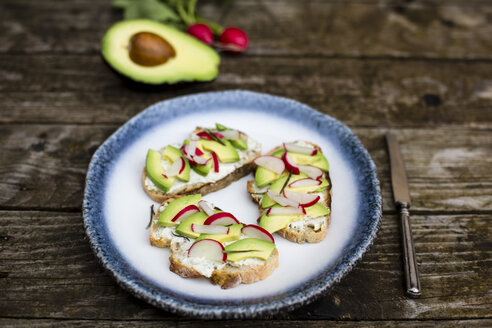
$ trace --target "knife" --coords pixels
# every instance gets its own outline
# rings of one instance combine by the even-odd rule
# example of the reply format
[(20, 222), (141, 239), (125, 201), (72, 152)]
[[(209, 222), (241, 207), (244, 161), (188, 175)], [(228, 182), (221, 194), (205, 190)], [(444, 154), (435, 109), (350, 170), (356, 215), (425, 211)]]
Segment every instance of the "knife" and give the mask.
[(413, 239), (412, 232), (409, 220), (409, 209), (411, 204), (406, 173), (404, 165), (397, 140), (394, 134), (387, 132), (386, 137), (390, 159), (391, 177), (394, 200), (399, 212), (401, 222), (403, 242), (403, 260), (406, 282), (406, 293), (409, 297), (416, 298), (421, 297), (421, 291)]

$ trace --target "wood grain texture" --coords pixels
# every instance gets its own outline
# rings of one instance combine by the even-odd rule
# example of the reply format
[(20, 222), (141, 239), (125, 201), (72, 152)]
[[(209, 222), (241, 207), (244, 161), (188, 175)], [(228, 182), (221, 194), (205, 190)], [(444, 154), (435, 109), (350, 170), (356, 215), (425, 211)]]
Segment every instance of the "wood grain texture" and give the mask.
[[(221, 22), (226, 26), (239, 26), (248, 32), (251, 41), (248, 55), (309, 55), (363, 57), (388, 57), (403, 58), (414, 57), (437, 58), (492, 58), (492, 24), (489, 17), (492, 12), (492, 3), (483, 1), (468, 3), (455, 1), (438, 6), (429, 1), (365, 1), (346, 3), (342, 1), (323, 2), (319, 1), (234, 1)], [(33, 53), (98, 53), (100, 40), (106, 29), (114, 22), (122, 18), (121, 14), (110, 7), (110, 1), (66, 1), (4, 0), (1, 5), (0, 16), (3, 32), (0, 36), (0, 52)], [(203, 16), (218, 20), (220, 12), (215, 4), (202, 7)]]
[[(490, 240), (490, 217), (486, 215), (439, 215), (413, 216), (412, 221), (423, 292), (423, 297), (418, 300), (406, 299), (403, 293), (403, 279), (398, 221), (396, 215), (386, 215), (383, 219), (381, 229), (373, 247), (351, 273), (322, 298), (311, 304), (295, 311), (263, 319), (298, 320), (338, 319), (349, 320), (390, 320), (409, 319), (430, 320), (443, 319), (490, 318), (490, 305), (492, 301), (490, 268), (492, 251)], [(105, 272), (94, 256), (84, 233), (81, 215), (77, 213), (22, 212), (4, 211), (0, 213), (2, 230), (0, 238), (0, 289), (3, 295), (0, 299), (0, 313), (7, 314), (11, 318), (133, 320), (175, 319), (174, 315), (159, 310), (135, 298), (118, 287), (109, 274)], [(142, 234), (146, 234), (146, 218), (142, 217)]]
[(299, 100), (352, 126), (404, 126), (408, 127), (453, 125), (492, 128), (492, 64), (479, 62), (367, 60), (277, 57), (224, 57), (220, 73), (216, 81), (209, 83), (183, 84), (158, 88), (150, 90), (125, 83), (109, 70), (98, 55), (82, 56), (64, 55), (62, 61), (57, 55), (0, 55), (0, 95), (2, 106), (0, 110), (0, 123), (26, 122), (47, 123), (122, 123), (153, 103), (178, 96), (199, 92), (235, 89), (244, 89), (274, 94)]
[(302, 321), (288, 320), (290, 321), (250, 320), (219, 321), (213, 320), (198, 320), (160, 321), (140, 321), (136, 320), (132, 321), (127, 320), (123, 321), (103, 321), (81, 320), (43, 320), (35, 319), (31, 320), (25, 319), (0, 319), (0, 325), (5, 328), (18, 327), (31, 327), (35, 328), (54, 327), (133, 327), (155, 327), (192, 328), (211, 327), (244, 328), (253, 326), (260, 328), (275, 328), (279, 327), (300, 328), (326, 328), (324, 327), (357, 328), (361, 327), (368, 328), (385, 328), (402, 327), (407, 328), (460, 327), (490, 327), (492, 320), (485, 319), (473, 320), (442, 320), (436, 321), (432, 320), (424, 321), (340, 321), (329, 321), (325, 320), (321, 321), (312, 320), (308, 321)]
[[(117, 127), (110, 125), (25, 125), (11, 124), (0, 126), (0, 207), (7, 209), (53, 209), (78, 210), (81, 205), (87, 167), (93, 152)], [(406, 164), (412, 202), (412, 211), (492, 211), (492, 177), (489, 172), (492, 165), (492, 142), (490, 130), (475, 130), (455, 128), (443, 129), (400, 129), (394, 130), (399, 139), (404, 160)], [(381, 183), (385, 211), (394, 210), (389, 173), (389, 161), (383, 136), (386, 130), (381, 128), (357, 128), (353, 130), (369, 151), (375, 162)]]

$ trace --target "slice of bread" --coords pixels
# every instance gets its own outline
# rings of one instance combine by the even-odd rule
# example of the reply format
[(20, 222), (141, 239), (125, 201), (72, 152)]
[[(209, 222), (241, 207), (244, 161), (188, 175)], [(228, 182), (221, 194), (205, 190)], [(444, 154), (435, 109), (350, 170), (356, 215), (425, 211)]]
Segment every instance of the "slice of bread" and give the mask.
[(151, 245), (163, 248), (168, 247), (172, 253), (169, 258), (171, 271), (185, 278), (195, 278), (204, 277), (210, 280), (214, 284), (218, 284), (222, 289), (226, 289), (234, 287), (242, 283), (247, 284), (266, 279), (277, 268), (279, 264), (278, 260), (279, 254), (276, 247), (271, 255), (266, 261), (259, 259), (246, 259), (235, 263), (227, 262), (223, 264), (205, 259), (198, 259), (194, 260), (187, 257), (187, 252), (195, 240), (175, 233), (175, 227), (162, 227), (157, 224), (160, 214), (164, 207), (169, 201), (162, 203), (156, 212), (152, 220), (149, 235)]
[[(201, 180), (205, 179), (191, 169), (190, 172), (190, 181), (187, 183), (181, 183), (179, 188), (174, 191), (166, 193), (153, 185), (147, 177), (146, 169), (144, 167), (142, 174), (142, 185), (144, 190), (151, 199), (157, 202), (161, 203), (165, 201), (170, 201), (185, 195), (199, 193), (203, 195), (222, 189), (226, 187), (233, 182), (236, 181), (250, 173), (254, 168), (253, 160), (261, 154), (261, 144), (255, 140), (242, 133), (243, 137), (247, 139), (248, 143), (248, 150), (237, 150), (240, 156), (240, 161), (233, 163), (220, 163), (219, 170), (220, 174), (220, 167), (224, 165), (235, 165), (234, 170), (226, 175), (216, 180), (192, 182), (193, 179)], [(196, 133), (204, 129), (198, 126), (192, 133)], [(209, 173), (210, 180), (212, 174)]]
[[(325, 238), (330, 221), (330, 213), (323, 218), (315, 220), (310, 220), (306, 221), (302, 219), (291, 223), (287, 227), (275, 232), (291, 242), (302, 243), (306, 242), (311, 243), (319, 243)], [(261, 202), (262, 198), (269, 186), (267, 186), (260, 188), (256, 186), (255, 180), (250, 180), (247, 185), (247, 189), (253, 201), (259, 204), (260, 217), (266, 209), (262, 209)], [(323, 178), (327, 180), (329, 184), (323, 193), (320, 193), (321, 200), (320, 201), (324, 206), (331, 210), (331, 182), (329, 172), (325, 172)], [(321, 148), (310, 142), (304, 141), (304, 143), (308, 144), (315, 148), (321, 153)], [(283, 147), (279, 146), (271, 150), (268, 154), (270, 155)]]

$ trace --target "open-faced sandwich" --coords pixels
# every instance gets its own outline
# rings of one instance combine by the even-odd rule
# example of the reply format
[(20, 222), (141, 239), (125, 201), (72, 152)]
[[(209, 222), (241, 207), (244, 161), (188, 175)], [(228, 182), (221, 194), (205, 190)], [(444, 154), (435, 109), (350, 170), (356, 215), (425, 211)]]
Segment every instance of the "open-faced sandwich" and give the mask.
[(331, 184), (329, 174), (329, 165), (326, 158), (322, 153), (320, 147), (312, 143), (304, 141), (294, 141), (275, 148), (266, 155), (258, 157), (254, 162), (257, 166), (254, 180), (248, 182), (248, 191), (253, 199), (259, 204), (260, 213), (259, 226), (271, 233), (276, 232), (281, 236), (293, 242), (302, 243), (306, 242), (315, 243), (322, 241), (325, 237), (330, 220), (331, 194)]
[(237, 130), (230, 129), (220, 124), (216, 124), (216, 129), (197, 127), (182, 144), (168, 145), (159, 151), (148, 149), (146, 163), (142, 176), (142, 183), (145, 191), (155, 202), (161, 202), (179, 197), (183, 195), (194, 193), (206, 194), (223, 188), (251, 172), (253, 168), (253, 161), (261, 152), (261, 144), (249, 137), (244, 133)]
[(230, 213), (222, 211), (201, 198), (201, 194), (193, 194), (180, 197), (171, 201), (166, 201), (161, 204), (151, 221), (150, 241), (153, 246), (162, 247), (169, 247), (171, 251), (170, 262), (170, 270), (183, 277), (188, 278), (206, 277), (214, 284), (218, 284), (224, 289), (231, 288), (243, 283), (252, 283), (267, 278), (278, 265), (278, 254), (273, 237), (268, 231), (256, 225), (245, 225), (241, 223)]

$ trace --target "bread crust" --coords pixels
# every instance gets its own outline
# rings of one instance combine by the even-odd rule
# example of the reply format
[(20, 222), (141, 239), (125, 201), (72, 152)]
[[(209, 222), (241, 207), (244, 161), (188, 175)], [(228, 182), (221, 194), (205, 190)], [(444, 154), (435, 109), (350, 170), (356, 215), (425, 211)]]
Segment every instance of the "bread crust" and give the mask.
[(223, 289), (227, 289), (235, 287), (242, 283), (247, 284), (266, 279), (277, 268), (279, 264), (278, 260), (279, 256), (278, 250), (275, 248), (270, 257), (260, 265), (237, 267), (227, 264), (223, 268), (217, 269), (213, 271), (211, 277), (206, 277), (191, 267), (185, 265), (180, 261), (179, 257), (176, 253), (172, 253), (169, 259), (170, 263), (170, 270), (184, 278), (193, 278), (204, 277), (209, 279), (214, 284), (219, 285)]
[[(329, 214), (325, 216), (325, 223), (320, 231), (315, 231), (314, 229), (308, 228), (303, 231), (298, 231), (295, 229), (287, 227), (275, 232), (280, 235), (280, 236), (290, 241), (298, 243), (319, 243), (325, 238), (331, 217), (331, 204), (332, 186), (330, 176), (328, 171), (325, 177), (329, 184), (325, 192), (325, 198), (323, 204), (330, 210)], [(257, 193), (254, 187), (255, 183), (254, 179), (247, 182), (247, 189), (253, 201), (259, 204), (260, 215), (258, 221), (258, 223), (264, 210), (261, 206), (262, 193)], [(321, 152), (321, 148), (317, 145), (313, 143), (305, 141), (306, 142)], [(278, 146), (267, 153), (270, 155), (281, 148), (283, 146)]]

